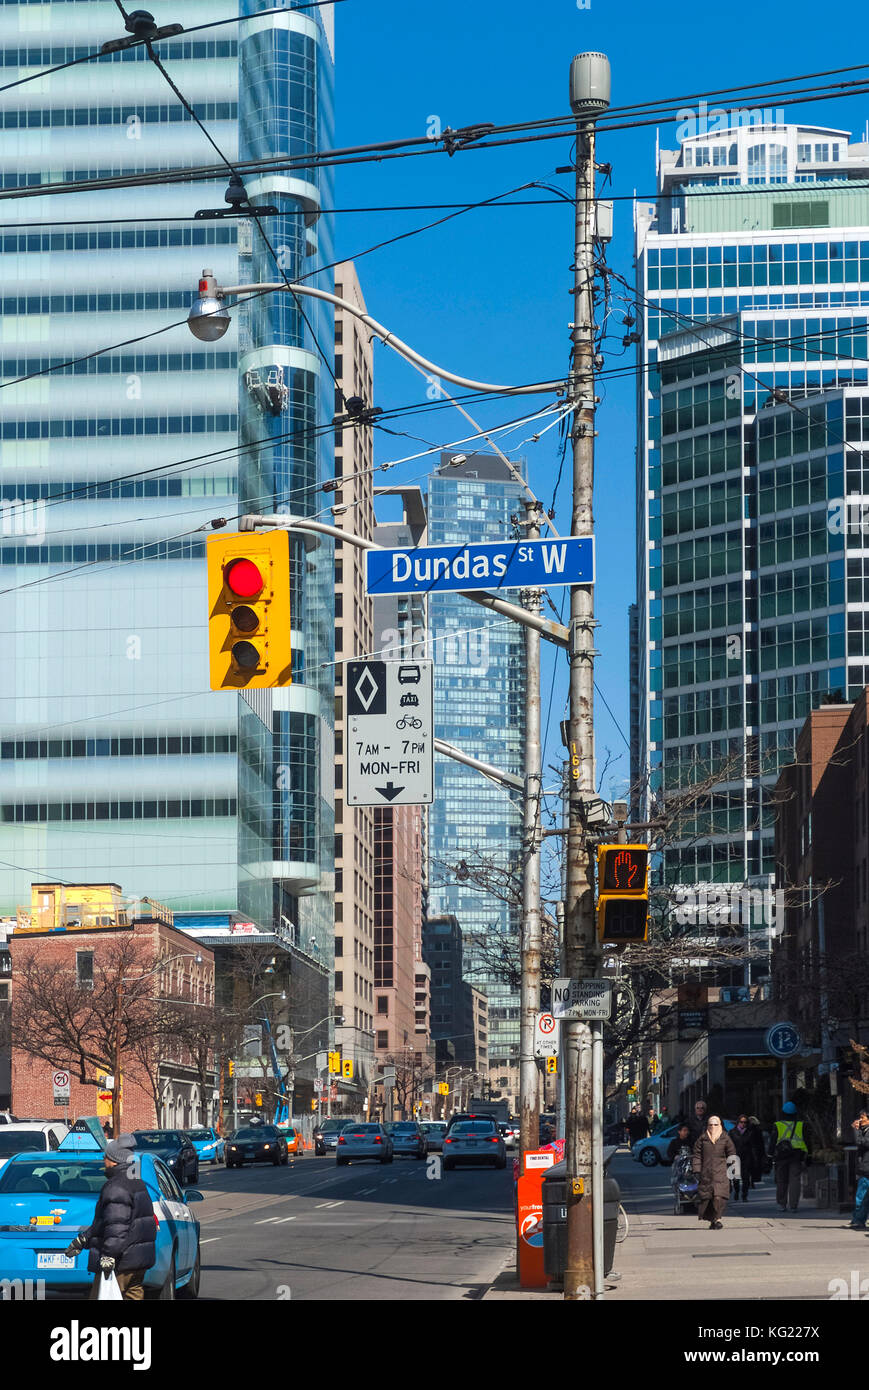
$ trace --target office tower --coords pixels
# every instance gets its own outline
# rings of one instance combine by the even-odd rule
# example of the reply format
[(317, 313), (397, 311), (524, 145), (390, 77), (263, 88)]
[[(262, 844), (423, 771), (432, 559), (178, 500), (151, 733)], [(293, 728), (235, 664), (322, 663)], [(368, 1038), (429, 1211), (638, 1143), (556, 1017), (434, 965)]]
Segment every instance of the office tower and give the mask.
[(636, 209), (637, 312), (644, 330), (639, 372), (638, 575), (634, 673), (639, 689), (637, 769), (649, 775), (652, 796), (665, 799), (697, 777), (720, 776), (713, 798), (663, 855), (666, 882), (746, 881), (773, 870), (773, 810), (768, 796), (779, 767), (793, 758), (796, 733), (809, 712), (825, 701), (856, 697), (866, 681), (867, 581), (865, 535), (836, 526), (837, 500), (853, 490), (864, 494), (862, 437), (869, 424), (866, 305), (869, 301), (869, 145), (849, 143), (847, 132), (773, 121), (774, 113), (729, 113), (682, 138), (679, 151), (659, 151), (657, 203)]
[[(499, 978), (493, 965), (502, 939), (518, 943), (518, 909), (498, 896), (480, 891), (479, 882), (521, 862), (522, 804), (474, 770), (443, 757), (435, 763), (435, 799), (429, 813), (430, 914), (457, 918), (464, 938), (463, 978), (484, 992), (488, 1000), (490, 1076), (508, 1076), (510, 1093), (518, 1093), (519, 995)], [(525, 673), (523, 629), (516, 623), (494, 621), (474, 604), (452, 593), (429, 595), (430, 642), (435, 660), (435, 718), (438, 737), (506, 771), (521, 776), (523, 767)], [(523, 488), (499, 457), (476, 453), (455, 464), (447, 453), (429, 480), (428, 544), (499, 541), (514, 534), (511, 518), (521, 512)]]
[[(374, 808), (346, 806), (345, 770), (344, 662), (374, 652), (373, 600), (364, 593), (364, 552), (353, 544), (337, 541), (334, 548), (335, 610), (335, 954), (334, 1015), (344, 1021), (335, 1028), (335, 1041), (344, 1058), (354, 1060), (354, 1079), (343, 1086), (365, 1096), (374, 1067)], [(372, 430), (370, 424), (346, 423), (335, 431), (335, 489), (330, 498), (336, 525), (370, 540), (374, 531)], [(361, 400), (367, 408), (373, 404), (373, 347), (370, 335), (358, 319), (339, 308), (335, 315), (335, 371), (340, 394), (339, 411), (346, 411), (347, 401)], [(336, 267), (336, 294), (365, 311), (365, 303), (352, 261)]]
[[(277, 278), (275, 259), (251, 220), (192, 220), (199, 208), (225, 208), (225, 179), (8, 202), (5, 221), (33, 226), (6, 229), (0, 266), (4, 324), (3, 377), (5, 381), (126, 343), (5, 391), (2, 441), (4, 533), (0, 546), (9, 603), (9, 677), (2, 698), (2, 911), (28, 900), (31, 879), (120, 880), (130, 893), (147, 890), (178, 911), (248, 919), (292, 944), (327, 1012), (331, 951), (332, 811), (320, 764), (331, 762), (331, 547), (293, 541), (296, 682), (291, 691), (237, 696), (207, 691), (205, 540), (200, 528), (221, 515), (233, 526), (239, 511), (318, 510), (331, 468), (331, 442), (316, 431), (333, 413), (330, 316), (297, 305), (288, 294), (274, 294), (235, 314), (228, 334), (213, 346), (192, 339), (184, 322), (203, 265), (224, 283)], [(5, 187), (214, 162), (214, 151), (140, 46), (0, 94)], [(240, 22), (158, 43), (160, 58), (228, 159), (312, 151), (331, 143), (331, 7), (262, 16), (256, 0)], [(124, 31), (112, 5), (48, 3), (2, 6), (0, 36), (7, 80), (92, 52)], [(284, 210), (262, 224), (283, 271), (291, 279), (329, 261), (329, 173), (310, 168), (248, 179), (248, 196)], [(189, 26), (238, 15), (238, 7), (187, 0), (173, 17)]]

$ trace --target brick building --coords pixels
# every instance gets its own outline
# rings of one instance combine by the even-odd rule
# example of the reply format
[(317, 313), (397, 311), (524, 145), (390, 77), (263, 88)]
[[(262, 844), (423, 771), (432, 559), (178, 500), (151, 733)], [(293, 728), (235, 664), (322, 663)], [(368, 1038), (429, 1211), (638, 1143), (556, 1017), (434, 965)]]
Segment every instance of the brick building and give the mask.
[[(52, 1073), (60, 1068), (70, 1071), (69, 1117), (111, 1113), (111, 1100), (99, 1100), (98, 1075), (115, 1072), (116, 1040), (120, 1030), (121, 1114), (123, 1128), (187, 1127), (211, 1121), (216, 1080), (210, 1055), (201, 1070), (176, 1033), (161, 1038), (149, 1022), (166, 1014), (166, 1005), (214, 1006), (214, 958), (212, 952), (174, 927), (171, 911), (145, 899), (126, 905), (117, 885), (54, 885), (34, 884), (31, 912), (19, 912), (18, 926), (9, 939), (11, 962), (10, 989), (13, 1036), (11, 1055), (11, 1109), (24, 1116), (63, 1115), (53, 1104)], [(68, 1023), (53, 1024), (45, 1005), (53, 1000), (66, 1005)], [(29, 1022), (33, 1045), (21, 1046), (20, 1030)], [(95, 905), (83, 910), (82, 903), (97, 887), (102, 891)]]
[(784, 931), (776, 945), (772, 969), (774, 995), (801, 1026), (806, 1043), (816, 1049), (814, 1056), (798, 1058), (793, 1067), (795, 1085), (810, 1084), (830, 1071), (830, 1065), (842, 1060), (849, 1038), (861, 1037), (869, 1016), (869, 892), (869, 687), (864, 689), (854, 704), (825, 704), (808, 715), (797, 740), (795, 762), (783, 769), (776, 786), (776, 887), (785, 893)]

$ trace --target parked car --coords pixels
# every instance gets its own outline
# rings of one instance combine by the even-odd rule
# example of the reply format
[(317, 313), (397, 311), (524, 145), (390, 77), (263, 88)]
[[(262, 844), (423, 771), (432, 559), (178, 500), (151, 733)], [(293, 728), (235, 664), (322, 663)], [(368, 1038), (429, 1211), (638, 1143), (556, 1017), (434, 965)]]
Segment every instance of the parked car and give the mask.
[(0, 1111), (0, 1125), (5, 1125), (19, 1122), (19, 1118), (11, 1113), (11, 1112), (7, 1110), (5, 1111)]
[[(631, 1146), (630, 1153), (632, 1159), (637, 1160), (645, 1166), (650, 1167), (667, 1163), (667, 1151), (672, 1140), (676, 1136), (679, 1126), (674, 1124), (656, 1134), (637, 1141)], [(728, 1132), (734, 1128), (734, 1122), (727, 1120), (723, 1120), (724, 1129)]]
[(201, 1162), (210, 1162), (215, 1163), (222, 1162), (224, 1158), (225, 1142), (212, 1127), (202, 1127), (202, 1128), (186, 1131)]
[(287, 1153), (293, 1155), (298, 1155), (303, 1152), (301, 1136), (300, 1132), (292, 1127), (284, 1127), (280, 1131), (287, 1144)]
[(444, 1139), (443, 1162), (444, 1171), (451, 1171), (459, 1163), (470, 1163), (489, 1164), (500, 1170), (506, 1168), (506, 1149), (496, 1123), (492, 1118), (480, 1117), (461, 1121), (451, 1125)]
[(421, 1128), (425, 1136), (429, 1152), (443, 1152), (443, 1140), (447, 1130), (447, 1122), (439, 1121), (421, 1122)]
[(199, 1158), (189, 1135), (183, 1130), (133, 1130), (138, 1150), (149, 1153), (161, 1159), (175, 1176), (182, 1187), (195, 1183), (199, 1176)]
[(288, 1160), (288, 1148), (286, 1139), (274, 1125), (262, 1125), (241, 1127), (226, 1139), (225, 1160), (227, 1168), (240, 1167), (246, 1162), (271, 1162), (274, 1166), (285, 1165)]
[(392, 1162), (394, 1151), (392, 1138), (381, 1124), (364, 1122), (346, 1125), (337, 1139), (336, 1148), (336, 1166), (344, 1166), (350, 1162), (365, 1159), (375, 1159), (384, 1164)]
[(409, 1155), (419, 1159), (425, 1159), (427, 1152), (426, 1138), (419, 1123), (412, 1121), (396, 1121), (387, 1123), (384, 1127), (392, 1139), (394, 1155)]
[[(69, 1258), (63, 1253), (80, 1230), (92, 1224), (98, 1195), (106, 1179), (102, 1152), (60, 1151), (42, 1155), (26, 1152), (13, 1155), (0, 1172), (0, 1280), (43, 1280), (47, 1291), (66, 1294), (72, 1298), (87, 1298), (94, 1276), (87, 1271), (88, 1251)], [(190, 1204), (204, 1199), (194, 1188), (184, 1192), (167, 1166), (151, 1150), (143, 1150), (138, 1169), (152, 1199), (156, 1229), (156, 1264), (144, 1274), (146, 1296), (163, 1300), (198, 1296), (200, 1277), (199, 1224), (190, 1210)]]
[(43, 1152), (56, 1151), (61, 1141), (68, 1131), (67, 1125), (57, 1122), (25, 1122), (21, 1121), (4, 1125), (0, 1132), (0, 1169), (6, 1164), (13, 1154), (21, 1152)]

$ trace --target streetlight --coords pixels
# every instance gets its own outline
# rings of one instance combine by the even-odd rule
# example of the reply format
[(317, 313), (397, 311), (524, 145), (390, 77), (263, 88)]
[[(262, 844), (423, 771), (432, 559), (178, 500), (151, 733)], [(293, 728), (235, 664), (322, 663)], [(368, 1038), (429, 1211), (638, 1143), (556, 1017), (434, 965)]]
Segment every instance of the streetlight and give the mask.
[[(114, 1140), (119, 1137), (121, 1130), (121, 1061), (122, 1057), (121, 1038), (121, 1020), (124, 983), (124, 967), (120, 966), (116, 996), (115, 1061), (114, 1091), (112, 1107), (112, 1133)], [(202, 964), (204, 959), (199, 951), (165, 958), (153, 969), (135, 978), (137, 983), (145, 980), (159, 973), (162, 969), (178, 960), (193, 958), (197, 965)]]

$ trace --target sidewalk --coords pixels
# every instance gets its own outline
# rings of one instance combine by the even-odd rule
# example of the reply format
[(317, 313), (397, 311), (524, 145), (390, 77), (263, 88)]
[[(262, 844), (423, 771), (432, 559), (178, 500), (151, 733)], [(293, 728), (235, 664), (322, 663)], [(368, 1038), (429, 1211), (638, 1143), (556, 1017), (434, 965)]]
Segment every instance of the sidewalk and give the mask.
[[(606, 1302), (638, 1301), (768, 1299), (830, 1300), (834, 1292), (859, 1291), (860, 1281), (865, 1280), (863, 1295), (869, 1294), (869, 1236), (846, 1229), (851, 1213), (820, 1210), (804, 1198), (796, 1214), (782, 1214), (777, 1206), (771, 1178), (752, 1191), (748, 1203), (730, 1201), (720, 1231), (712, 1231), (692, 1213), (674, 1216), (669, 1190), (648, 1187), (648, 1176), (620, 1157), (613, 1174), (619, 1182), (629, 1223), (628, 1238), (616, 1247), (614, 1269), (622, 1277), (614, 1283), (607, 1279)], [(512, 1261), (484, 1295), (484, 1300), (561, 1301), (561, 1292), (519, 1290)], [(661, 1184), (665, 1181), (664, 1169), (657, 1169)]]

